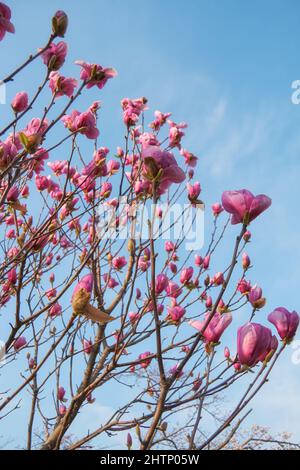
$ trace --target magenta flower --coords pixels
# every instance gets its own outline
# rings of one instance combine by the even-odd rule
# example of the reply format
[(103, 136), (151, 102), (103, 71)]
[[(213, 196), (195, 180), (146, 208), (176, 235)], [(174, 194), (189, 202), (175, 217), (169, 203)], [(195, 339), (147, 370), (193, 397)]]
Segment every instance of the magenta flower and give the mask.
[(19, 336), (14, 342), (13, 346), (15, 351), (17, 352), (27, 344), (27, 341), (25, 337), (23, 336)]
[(14, 25), (10, 22), (11, 16), (11, 12), (10, 8), (6, 5), (4, 3), (0, 2), (0, 42), (4, 37), (6, 33), (7, 32), (12, 33), (16, 32), (15, 31)]
[(147, 358), (152, 355), (152, 353), (148, 351), (145, 352), (140, 354), (138, 359), (143, 361), (141, 363), (140, 361), (140, 366), (145, 369), (149, 366), (151, 362), (151, 358)]
[(272, 312), (268, 315), (268, 319), (276, 328), (280, 338), (288, 342), (292, 340), (296, 333), (299, 323), (299, 315), (295, 311), (289, 312), (286, 308), (282, 307), (278, 307)]
[(65, 396), (66, 391), (65, 391), (64, 387), (60, 386), (58, 389), (57, 394), (57, 399), (60, 401), (66, 401)]
[(181, 148), (180, 153), (184, 158), (185, 160), (185, 164), (192, 168), (195, 168), (197, 164), (198, 158), (193, 154), (185, 149)]
[(86, 87), (89, 88), (96, 86), (100, 89), (104, 87), (108, 80), (116, 76), (117, 74), (116, 70), (112, 68), (104, 68), (100, 65), (87, 63), (81, 60), (75, 62), (75, 64), (79, 65), (82, 69), (80, 74), (80, 78), (87, 83)]
[(62, 308), (60, 304), (58, 303), (56, 303), (52, 305), (49, 310), (49, 316), (53, 318), (54, 317), (61, 315), (62, 311)]
[(156, 278), (155, 286), (155, 290), (156, 294), (160, 294), (167, 288), (169, 280), (167, 276), (165, 274), (161, 273)]
[(20, 92), (16, 94), (11, 104), (12, 108), (15, 113), (20, 113), (26, 110), (28, 106), (28, 96), (26, 92)]
[(199, 182), (195, 182), (194, 184), (187, 183), (188, 197), (189, 198), (191, 202), (195, 202), (200, 194), (201, 190), (201, 187)]
[(168, 285), (166, 288), (166, 293), (168, 297), (176, 298), (181, 295), (182, 291), (182, 290), (175, 282), (171, 281), (169, 281)]
[(159, 177), (159, 182), (157, 191), (159, 195), (163, 194), (170, 187), (172, 183), (178, 184), (182, 183), (185, 179), (185, 174), (183, 170), (179, 167), (173, 154), (169, 152), (162, 150), (157, 146), (147, 146), (143, 148), (142, 155), (144, 162), (144, 174), (149, 175), (149, 172), (152, 173), (150, 176), (153, 177), (158, 176), (153, 174), (153, 170), (155, 166), (154, 171), (158, 174), (161, 169), (161, 173)]
[(242, 255), (242, 266), (244, 269), (245, 270), (249, 268), (251, 262), (249, 257), (247, 253), (244, 252)]
[(87, 355), (91, 354), (93, 346), (93, 344), (91, 340), (86, 340), (84, 337), (82, 341), (83, 346), (83, 350)]
[(180, 278), (180, 282), (183, 284), (187, 283), (191, 280), (194, 271), (192, 267), (187, 267), (189, 268), (185, 268), (181, 271)]
[(173, 307), (168, 308), (168, 318), (169, 318), (176, 323), (179, 322), (184, 315), (186, 311), (185, 310), (183, 307), (176, 305)]
[(254, 285), (251, 289), (248, 295), (248, 299), (251, 304), (254, 308), (258, 309), (262, 308), (265, 304), (266, 303), (266, 299), (262, 296), (262, 290), (260, 286)]
[(219, 203), (215, 203), (211, 206), (213, 213), (213, 215), (216, 217), (224, 210), (221, 204)]
[[(213, 343), (218, 343), (223, 333), (232, 321), (232, 317), (231, 313), (227, 313), (221, 314), (217, 311), (212, 318), (208, 325), (205, 329), (203, 333), (204, 339), (205, 337), (206, 342)], [(196, 329), (201, 332), (206, 323), (207, 319), (209, 318), (210, 314), (208, 311), (204, 316), (204, 320), (201, 321), (197, 320), (193, 320), (188, 323)]]
[(47, 50), (42, 53), (42, 58), (45, 65), (47, 65), (48, 69), (51, 71), (55, 71), (61, 68), (65, 61), (65, 60), (67, 53), (68, 48), (67, 44), (63, 41), (60, 42), (56, 44), (52, 43), (51, 44)]
[(77, 80), (73, 78), (67, 78), (59, 74), (59, 72), (52, 71), (49, 76), (50, 80), (49, 82), (49, 86), (51, 90), (53, 95), (55, 94), (55, 97), (67, 96), (70, 97), (74, 94), (74, 91), (77, 86)]
[(271, 330), (268, 328), (256, 323), (248, 323), (238, 329), (237, 338), (237, 351), (240, 364), (249, 366), (250, 367), (256, 364), (260, 361), (264, 361), (269, 353), (276, 350), (278, 343), (276, 337), (272, 335)]
[(77, 110), (73, 110), (70, 115), (62, 116), (62, 120), (66, 128), (67, 128), (72, 132), (78, 132), (84, 135), (90, 139), (96, 139), (99, 135), (99, 131), (96, 126), (96, 118), (93, 112), (88, 111), (81, 113)]
[(125, 266), (126, 266), (127, 262), (125, 258), (126, 257), (114, 257), (112, 260), (112, 265), (115, 269), (120, 270)]
[(269, 197), (265, 195), (261, 195), (255, 196), (249, 191), (245, 189), (240, 190), (226, 191), (222, 194), (222, 202), (224, 209), (232, 215), (231, 222), (233, 224), (244, 223), (248, 224), (264, 211), (270, 206), (272, 201)]

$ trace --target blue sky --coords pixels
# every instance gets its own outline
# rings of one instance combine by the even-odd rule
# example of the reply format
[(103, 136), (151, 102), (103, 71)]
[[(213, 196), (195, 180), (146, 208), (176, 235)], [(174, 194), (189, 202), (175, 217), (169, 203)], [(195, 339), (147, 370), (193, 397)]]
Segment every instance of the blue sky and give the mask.
[[(299, 216), (300, 140), (300, 107), (291, 103), (291, 83), (300, 77), (299, 52), (300, 32), (299, 28), (300, 6), (298, 0), (185, 0), (152, 0), (143, 2), (134, 0), (92, 0), (88, 2), (63, 0), (47, 2), (34, 1), (6, 1), (11, 6), (17, 35), (8, 35), (0, 45), (1, 74), (9, 72), (29, 53), (45, 43), (52, 13), (62, 8), (69, 14), (70, 26), (66, 39), (70, 47), (68, 58), (63, 70), (65, 75), (78, 76), (78, 67), (72, 64), (76, 58), (115, 67), (119, 74), (105, 89), (100, 98), (103, 102), (101, 130), (104, 145), (117, 145), (121, 135), (115, 120), (120, 117), (119, 100), (126, 96), (132, 97), (147, 96), (150, 110), (172, 111), (175, 121), (187, 121), (189, 125), (184, 146), (199, 156), (198, 177), (203, 188), (202, 197), (208, 206), (219, 199), (223, 190), (246, 187), (256, 193), (266, 193), (274, 200), (271, 209), (252, 225), (253, 241), (248, 251), (256, 266), (251, 279), (261, 284), (268, 301), (267, 306), (261, 313), (262, 319), (276, 306), (282, 305), (299, 311), (300, 252), (298, 247), (300, 224)], [(291, 430), (300, 441), (300, 411), (298, 393), (300, 386), (300, 366), (292, 363), (289, 349), (274, 373), (272, 381), (255, 401), (256, 411), (248, 421), (271, 426), (277, 431)], [(38, 63), (22, 74), (22, 80), (7, 86), (8, 102), (20, 88), (32, 92), (44, 69)], [(83, 108), (100, 95), (91, 89), (88, 102), (84, 97), (79, 105)], [(5, 119), (6, 107), (0, 105), (0, 120)]]

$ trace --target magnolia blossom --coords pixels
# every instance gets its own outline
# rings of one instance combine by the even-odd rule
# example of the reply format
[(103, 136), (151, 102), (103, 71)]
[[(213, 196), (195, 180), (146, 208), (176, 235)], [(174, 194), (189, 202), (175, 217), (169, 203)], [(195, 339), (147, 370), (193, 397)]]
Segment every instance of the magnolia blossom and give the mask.
[(51, 43), (49, 47), (42, 53), (42, 58), (45, 65), (47, 65), (48, 69), (52, 71), (55, 71), (61, 68), (65, 61), (65, 60), (67, 53), (68, 48), (67, 44), (63, 41), (60, 42), (56, 44), (52, 43)]
[(276, 328), (280, 338), (286, 341), (291, 341), (295, 335), (299, 324), (299, 315), (295, 311), (289, 312), (286, 308), (282, 307), (278, 307), (272, 312), (268, 315), (268, 319)]
[(108, 80), (116, 76), (117, 74), (116, 70), (109, 67), (104, 69), (101, 65), (88, 63), (81, 60), (74, 62), (81, 67), (80, 77), (83, 81), (87, 82), (86, 87), (89, 88), (96, 86), (100, 89), (104, 87)]
[(148, 351), (145, 352), (140, 354), (139, 356), (139, 360), (141, 360), (140, 364), (141, 368), (147, 369), (146, 368), (150, 365), (151, 361), (151, 358), (148, 357), (152, 355), (152, 353)]
[(142, 155), (144, 163), (144, 174), (148, 178), (152, 179), (156, 177), (158, 178), (158, 186), (157, 191), (160, 195), (166, 192), (166, 191), (173, 183), (178, 184), (182, 183), (185, 179), (185, 172), (179, 167), (173, 154), (163, 150), (159, 146), (150, 146), (143, 147)]
[(12, 108), (15, 113), (20, 113), (26, 110), (28, 106), (28, 94), (25, 92), (20, 92), (16, 94), (11, 104)]
[(156, 294), (160, 294), (167, 288), (169, 280), (167, 276), (165, 274), (161, 273), (156, 277), (155, 290)]
[(59, 74), (59, 72), (52, 71), (49, 76), (50, 81), (49, 82), (49, 86), (51, 90), (53, 95), (55, 95), (55, 97), (60, 97), (64, 95), (71, 97), (74, 93), (74, 91), (77, 86), (77, 80), (73, 78), (67, 78)]
[(67, 128), (72, 132), (78, 132), (84, 135), (89, 139), (96, 139), (99, 135), (99, 131), (96, 126), (96, 119), (95, 115), (91, 110), (81, 113), (77, 110), (73, 110), (70, 115), (66, 115), (61, 118), (66, 128)]
[(248, 323), (238, 329), (237, 338), (237, 351), (240, 364), (249, 366), (250, 367), (260, 361), (264, 361), (266, 357), (277, 349), (278, 342), (275, 336), (272, 336), (271, 330), (258, 323)]
[(0, 42), (4, 37), (6, 33), (7, 32), (12, 33), (16, 32), (15, 31), (14, 25), (10, 22), (11, 16), (11, 11), (9, 7), (5, 4), (1, 2), (0, 3)]
[(181, 271), (180, 278), (180, 282), (183, 284), (188, 283), (191, 279), (193, 275), (194, 269), (191, 267), (187, 267), (189, 268), (185, 268)]
[(231, 221), (232, 224), (244, 223), (248, 224), (264, 211), (270, 206), (272, 201), (269, 197), (265, 195), (261, 195), (255, 196), (249, 191), (245, 189), (240, 190), (228, 191), (223, 192), (222, 199), (222, 204), (225, 210), (231, 214), (232, 214)]
[(219, 203), (215, 203), (211, 206), (213, 213), (213, 215), (216, 217), (224, 210), (221, 204)]
[(178, 322), (179, 322), (184, 315), (186, 311), (184, 308), (178, 305), (176, 305), (176, 306), (168, 308), (168, 318), (177, 323)]
[(262, 290), (260, 286), (254, 285), (251, 289), (248, 295), (248, 299), (254, 308), (258, 309), (262, 308), (265, 304), (266, 303), (266, 299), (263, 297), (262, 296)]
[(19, 336), (14, 342), (13, 346), (15, 351), (17, 352), (18, 351), (27, 344), (27, 341), (25, 337), (23, 336)]
[[(221, 314), (218, 312), (216, 312), (205, 329), (203, 333), (205, 340), (210, 343), (218, 343), (224, 331), (229, 325), (232, 321), (232, 317), (231, 313), (227, 313)], [(206, 324), (207, 321), (210, 316), (210, 312), (207, 312), (204, 317), (204, 320), (201, 321), (197, 320), (193, 320), (188, 323), (196, 329), (201, 332)]]

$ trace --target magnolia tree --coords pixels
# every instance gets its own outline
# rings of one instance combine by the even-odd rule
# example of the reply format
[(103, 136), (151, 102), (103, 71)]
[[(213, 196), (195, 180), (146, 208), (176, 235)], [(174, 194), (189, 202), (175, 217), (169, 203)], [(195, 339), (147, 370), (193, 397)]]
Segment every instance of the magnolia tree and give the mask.
[[(3, 341), (0, 394), (0, 416), (2, 431), (12, 412), (23, 431), (27, 449), (77, 449), (92, 446), (106, 446), (110, 436), (115, 436), (124, 447), (146, 449), (162, 447), (196, 449), (226, 448), (234, 442), (236, 431), (249, 411), (248, 405), (266, 382), (277, 360), (294, 336), (299, 322), (298, 314), (280, 306), (268, 316), (261, 312), (257, 323), (254, 315), (266, 305), (261, 288), (247, 279), (251, 263), (245, 249), (251, 238), (249, 227), (272, 203), (266, 195), (255, 196), (247, 189), (225, 191), (206, 217), (212, 225), (211, 235), (203, 248), (197, 242), (202, 232), (204, 204), (199, 199), (201, 188), (196, 178), (197, 157), (182, 145), (186, 124), (171, 121), (171, 114), (158, 111), (147, 123), (147, 98), (121, 99), (125, 138), (116, 149), (99, 146), (98, 118), (101, 102), (90, 102), (87, 110), (77, 110), (75, 101), (84, 93), (88, 96), (90, 88), (98, 87), (100, 99), (102, 90), (117, 74), (113, 68), (77, 61), (78, 79), (63, 76), (62, 70), (67, 54), (67, 45), (62, 39), (67, 31), (68, 17), (62, 10), (52, 18), (52, 30), (48, 42), (1, 82), (8, 88), (12, 81), (22, 80), (22, 71), (36, 60), (44, 71), (44, 79), (32, 97), (22, 90), (16, 94), (0, 131), (0, 214), (1, 236), (0, 283), (0, 336)], [(236, 383), (240, 383), (236, 404), (222, 418), (207, 426), (204, 417), (211, 404)], [(73, 435), (72, 427), (85, 411), (96, 404), (109, 407), (110, 415), (92, 420)], [(14, 33), (10, 8), (0, 2), (0, 40), (6, 39), (6, 33)], [(222, 264), (212, 270), (216, 253), (221, 250), (225, 232), (235, 236), (223, 249)], [(227, 329), (236, 340), (236, 347), (231, 352), (221, 337)], [(238, 320), (241, 307), (247, 312), (248, 322)], [(46, 104), (39, 101), (48, 93)], [(60, 151), (65, 159), (56, 159)], [(28, 418), (18, 419), (18, 413)]]

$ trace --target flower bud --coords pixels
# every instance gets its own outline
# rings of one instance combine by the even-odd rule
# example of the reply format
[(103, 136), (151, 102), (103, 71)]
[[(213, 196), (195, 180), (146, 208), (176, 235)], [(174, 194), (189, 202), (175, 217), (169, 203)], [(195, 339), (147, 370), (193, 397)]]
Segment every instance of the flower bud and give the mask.
[(65, 34), (67, 30), (68, 24), (68, 18), (67, 14), (63, 11), (59, 10), (55, 14), (52, 19), (52, 30), (55, 35), (59, 37), (64, 37)]

